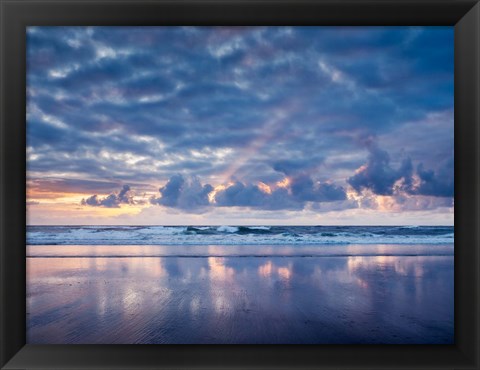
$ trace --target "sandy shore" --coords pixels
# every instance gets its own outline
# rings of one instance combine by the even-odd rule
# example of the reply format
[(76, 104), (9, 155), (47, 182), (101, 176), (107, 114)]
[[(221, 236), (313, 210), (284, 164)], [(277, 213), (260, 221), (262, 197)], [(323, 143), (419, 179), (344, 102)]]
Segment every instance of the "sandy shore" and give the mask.
[(251, 257), (149, 257), (27, 258), (27, 343), (351, 343), (453, 343), (453, 256), (389, 256)]

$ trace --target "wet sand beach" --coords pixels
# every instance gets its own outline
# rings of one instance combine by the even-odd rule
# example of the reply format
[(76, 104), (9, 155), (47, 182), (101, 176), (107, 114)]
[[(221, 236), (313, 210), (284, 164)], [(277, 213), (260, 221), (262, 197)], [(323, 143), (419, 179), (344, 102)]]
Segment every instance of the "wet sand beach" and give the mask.
[[(381, 255), (370, 251), (370, 255), (340, 256), (336, 254), (314, 256), (298, 249), (293, 253), (255, 256), (239, 254), (228, 247), (216, 246), (216, 256), (176, 256), (168, 251), (161, 257), (144, 257), (136, 250), (136, 256), (119, 256), (118, 251), (106, 249), (101, 257), (91, 256), (91, 246), (81, 246), (73, 255), (55, 256), (54, 250), (46, 259), (39, 245), (29, 249), (27, 261), (27, 343), (320, 343), (453, 343), (453, 295), (454, 291), (453, 248), (451, 244), (449, 256), (439, 247), (437, 255)], [(154, 253), (147, 248), (146, 256)]]

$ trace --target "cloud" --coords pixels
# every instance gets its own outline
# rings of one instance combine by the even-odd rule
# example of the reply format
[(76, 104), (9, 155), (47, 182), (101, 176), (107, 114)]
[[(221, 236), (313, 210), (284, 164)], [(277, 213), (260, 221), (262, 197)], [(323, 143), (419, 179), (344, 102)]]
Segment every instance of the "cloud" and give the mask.
[(364, 189), (371, 189), (375, 194), (382, 195), (392, 195), (394, 183), (403, 178), (408, 184), (411, 180), (412, 172), (412, 167), (410, 159), (405, 159), (399, 169), (395, 170), (390, 165), (390, 155), (384, 150), (380, 149), (376, 143), (368, 141), (367, 146), (369, 153), (367, 163), (359, 168), (354, 175), (348, 178), (347, 181), (359, 194)]
[(310, 176), (303, 174), (291, 178), (291, 192), (293, 197), (298, 200), (304, 202), (308, 201), (315, 202), (326, 202), (337, 201), (346, 199), (345, 188), (329, 183), (314, 182)]
[(134, 204), (133, 197), (131, 190), (129, 185), (124, 185), (121, 190), (117, 193), (113, 193), (107, 196), (108, 197), (101, 198), (97, 195), (93, 195), (81, 201), (81, 205), (88, 206), (100, 207), (113, 208), (119, 208), (121, 204)]
[(160, 197), (151, 197), (150, 203), (194, 212), (203, 211), (207, 207), (244, 207), (266, 211), (279, 210), (302, 210), (308, 202), (333, 202), (346, 200), (346, 194), (344, 188), (333, 184), (327, 183), (314, 182), (310, 177), (304, 175), (295, 177), (282, 184), (278, 183), (269, 185), (262, 182), (255, 184), (235, 180), (227, 184), (220, 185), (215, 188), (209, 184), (203, 185), (198, 177), (186, 177), (180, 174), (176, 174), (170, 178), (164, 186), (159, 189)]
[(328, 202), (346, 200), (346, 193), (344, 188), (329, 182), (324, 182), (314, 181), (309, 173), (316, 170), (323, 162), (323, 158), (314, 157), (309, 159), (301, 161), (295, 160), (286, 160), (274, 162), (273, 169), (284, 174), (288, 177), (290, 196), (298, 202)]
[[(394, 196), (398, 193), (420, 196), (449, 197), (453, 192), (453, 161), (453, 27), (47, 27), (27, 27), (27, 114), (28, 176), (32, 179), (60, 178), (85, 179), (85, 184), (76, 180), (54, 183), (38, 183), (38, 188), (89, 194), (105, 194), (125, 183), (148, 191), (158, 182), (165, 185), (149, 203), (191, 212), (200, 212), (206, 208), (222, 211), (227, 207), (248, 207), (259, 213), (263, 210), (304, 209), (311, 203), (322, 204), (319, 210), (347, 205), (345, 190), (350, 186), (358, 192), (372, 191), (377, 195)], [(105, 197), (93, 196), (84, 199), (86, 205), (118, 208), (125, 202), (118, 192)], [(365, 144), (355, 139), (360, 135), (379, 138), (379, 144), (369, 147), (369, 158), (364, 161)], [(227, 172), (234, 183), (215, 190)], [(275, 183), (286, 177), (291, 181), (289, 187), (276, 187)], [(410, 154), (401, 164), (396, 160), (402, 152)], [(100, 183), (99, 179), (117, 179), (113, 184)], [(218, 200), (213, 204), (209, 199), (213, 192)], [(170, 177), (174, 172), (183, 174), (180, 178)], [(259, 182), (270, 185), (268, 193)]]
[(423, 195), (422, 196), (409, 194), (406, 192), (399, 192), (393, 195), (385, 196), (376, 196), (370, 191), (364, 191), (361, 196), (357, 201), (362, 209), (369, 209), (382, 212), (391, 212), (398, 213), (437, 210), (440, 208), (448, 208), (453, 209), (454, 205), (454, 199), (451, 197), (442, 197)]
[(397, 205), (396, 210), (401, 212), (408, 211), (420, 211), (433, 210), (444, 207), (446, 208), (450, 208), (454, 206), (454, 199), (449, 196), (437, 196), (429, 195), (425, 194), (425, 196), (415, 196), (401, 195), (395, 196), (395, 201)]
[[(409, 119), (421, 118), (435, 110), (452, 108), (453, 102), (453, 28), (391, 27), (358, 28), (338, 27), (267, 27), (249, 28), (191, 27), (36, 27), (28, 29), (27, 78), (27, 140), (38, 160), (29, 161), (29, 169), (47, 175), (58, 171), (90, 176), (108, 176), (131, 182), (134, 178), (166, 180), (171, 173), (182, 172), (191, 160), (190, 150), (215, 152), (226, 147), (232, 150), (232, 157), (241, 155), (242, 150), (261, 135), (270, 134), (269, 144), (258, 148), (258, 155), (247, 161), (245, 167), (276, 158), (285, 166), (310, 161), (320, 153), (325, 159), (339, 151), (352, 151), (352, 143), (339, 137), (339, 131), (351, 131), (360, 128), (370, 133), (386, 135)], [(126, 151), (145, 156), (149, 166), (131, 168), (127, 171), (113, 158), (104, 158), (99, 155), (100, 148), (111, 153)], [(292, 100), (292, 90), (299, 108), (290, 113), (283, 126), (262, 133), (263, 124)], [(204, 158), (202, 172), (194, 171), (205, 179), (226, 163), (213, 155)], [(330, 83), (331, 79), (319, 65), (320, 61), (341, 76), (348, 76), (355, 82), (347, 86)], [(173, 163), (170, 168), (155, 164), (160, 158)], [(64, 123), (65, 127), (52, 127), (52, 120)], [(406, 141), (395, 135), (395, 140), (401, 145)], [(242, 178), (246, 182), (254, 182), (254, 177)], [(351, 89), (356, 89), (356, 98), (352, 99)], [(326, 177), (333, 177), (336, 167)]]
[(32, 179), (27, 179), (27, 185), (28, 189), (37, 193), (46, 192), (72, 193), (93, 192), (108, 192), (113, 188), (119, 186), (119, 182), (106, 181), (102, 181), (79, 179), (53, 178), (36, 178)]
[(417, 187), (411, 187), (410, 193), (415, 194), (439, 197), (454, 197), (454, 189), (453, 166), (452, 166), (451, 170), (447, 171), (445, 176), (440, 178), (433, 170), (425, 170), (423, 164), (420, 163), (417, 167), (417, 174), (420, 181)]
[(288, 187), (276, 187), (275, 185), (269, 186), (263, 183), (257, 184), (248, 184), (238, 181), (219, 191), (215, 195), (215, 201), (217, 206), (225, 207), (230, 206), (248, 207), (266, 210), (296, 210), (303, 209), (307, 202), (332, 202), (347, 199), (343, 188), (333, 184), (323, 183), (315, 183), (307, 176), (300, 176), (291, 179)]
[(376, 143), (370, 140), (366, 143), (369, 154), (367, 162), (356, 170), (355, 174), (346, 180), (359, 194), (364, 190), (369, 190), (378, 195), (395, 195), (403, 193), (411, 195), (417, 195), (441, 197), (453, 197), (454, 193), (453, 164), (453, 160), (448, 160), (446, 166), (440, 170), (444, 174), (441, 178), (432, 170), (425, 170), (423, 163), (418, 163), (415, 173), (411, 158), (404, 158), (398, 169), (394, 169), (390, 164), (390, 155), (384, 150), (380, 149)]
[(311, 171), (315, 169), (325, 162), (323, 158), (317, 156), (313, 156), (310, 158), (288, 159), (275, 161), (272, 166), (275, 171), (284, 173), (285, 175), (290, 176), (300, 173), (300, 172)]
[(215, 205), (221, 207), (247, 207), (266, 210), (297, 209), (303, 209), (303, 204), (296, 201), (292, 198), (287, 189), (283, 188), (272, 189), (264, 184), (263, 189), (259, 185), (251, 184), (245, 184), (239, 181), (235, 181), (234, 183), (219, 191), (215, 195)]
[(150, 203), (155, 204), (162, 205), (167, 207), (178, 208), (188, 211), (196, 211), (209, 205), (208, 194), (213, 191), (213, 187), (210, 184), (202, 185), (197, 177), (192, 177), (186, 178), (180, 174), (178, 174), (171, 177), (168, 181), (165, 186), (161, 187), (159, 190), (161, 196), (151, 198)]

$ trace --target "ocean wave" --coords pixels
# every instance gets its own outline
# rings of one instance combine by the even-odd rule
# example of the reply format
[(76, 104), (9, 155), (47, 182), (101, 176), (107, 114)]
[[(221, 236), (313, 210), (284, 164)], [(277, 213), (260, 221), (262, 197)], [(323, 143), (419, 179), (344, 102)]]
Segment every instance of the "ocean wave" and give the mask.
[(444, 228), (442, 232), (436, 229), (408, 233), (400, 231), (395, 232), (386, 228), (376, 229), (359, 228), (291, 227), (227, 226), (212, 227), (208, 226), (149, 226), (147, 227), (79, 227), (61, 228), (47, 227), (43, 229), (39, 227), (29, 228), (27, 232), (27, 243), (31, 245), (45, 244), (56, 245), (60, 244), (67, 245), (79, 244), (84, 245), (119, 245), (124, 244), (131, 245), (136, 244), (151, 245), (289, 245), (376, 244), (451, 244), (454, 240), (453, 229)]
[(239, 231), (239, 227), (231, 226), (221, 226), (216, 229), (218, 232), (235, 233)]
[[(56, 245), (60, 244), (105, 245), (135, 244), (150, 245), (282, 245), (343, 244), (450, 244), (454, 242), (453, 228), (444, 227), (407, 229), (398, 227), (340, 227), (246, 226), (149, 226), (97, 227), (28, 227), (27, 232), (27, 243), (31, 245), (46, 244)], [(415, 230), (409, 232), (405, 230)]]

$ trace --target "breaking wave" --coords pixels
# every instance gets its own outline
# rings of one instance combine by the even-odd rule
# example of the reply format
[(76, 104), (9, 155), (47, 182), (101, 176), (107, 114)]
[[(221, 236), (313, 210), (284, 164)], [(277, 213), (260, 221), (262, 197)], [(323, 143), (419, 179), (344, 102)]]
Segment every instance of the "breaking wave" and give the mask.
[(419, 226), (415, 227), (405, 226), (260, 226), (236, 226), (225, 225), (221, 226), (27, 226), (27, 244), (32, 245), (294, 245), (370, 244), (450, 244), (454, 242), (454, 228), (443, 226)]

